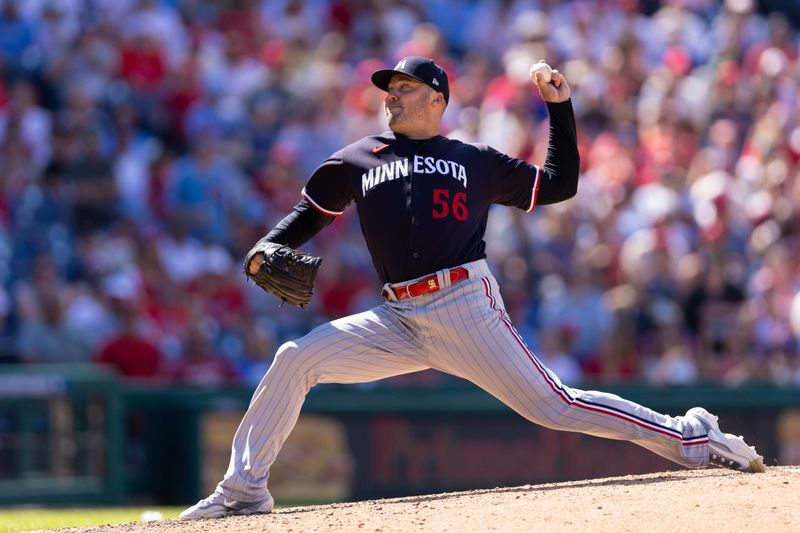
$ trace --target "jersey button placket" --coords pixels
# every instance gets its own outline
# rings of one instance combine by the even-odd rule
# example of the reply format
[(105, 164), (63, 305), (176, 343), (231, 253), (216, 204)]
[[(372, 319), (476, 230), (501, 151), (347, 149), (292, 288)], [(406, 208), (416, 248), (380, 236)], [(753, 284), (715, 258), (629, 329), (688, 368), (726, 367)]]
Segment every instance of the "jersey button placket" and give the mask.
[(421, 182), (422, 176), (414, 172), (414, 161), (415, 157), (421, 155), (418, 151), (412, 158), (411, 163), (411, 187), (412, 193), (409, 204), (411, 220), (411, 233), (409, 241), (410, 258), (415, 261), (419, 260), (421, 256), (419, 245), (422, 241), (422, 226), (421, 222), (422, 216), (421, 209), (422, 199)]

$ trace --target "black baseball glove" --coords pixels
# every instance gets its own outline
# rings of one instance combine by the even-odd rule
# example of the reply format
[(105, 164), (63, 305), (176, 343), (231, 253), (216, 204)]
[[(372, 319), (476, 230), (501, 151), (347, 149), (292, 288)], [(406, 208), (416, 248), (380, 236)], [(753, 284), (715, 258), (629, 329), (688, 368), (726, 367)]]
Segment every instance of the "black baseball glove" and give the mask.
[[(322, 259), (302, 252), (297, 251), (288, 246), (274, 243), (262, 239), (249, 251), (244, 261), (244, 272), (254, 283), (264, 290), (276, 296), (281, 300), (305, 309), (310, 302), (315, 278)], [(251, 274), (248, 269), (250, 262), (257, 253), (264, 253), (264, 262), (256, 274)]]

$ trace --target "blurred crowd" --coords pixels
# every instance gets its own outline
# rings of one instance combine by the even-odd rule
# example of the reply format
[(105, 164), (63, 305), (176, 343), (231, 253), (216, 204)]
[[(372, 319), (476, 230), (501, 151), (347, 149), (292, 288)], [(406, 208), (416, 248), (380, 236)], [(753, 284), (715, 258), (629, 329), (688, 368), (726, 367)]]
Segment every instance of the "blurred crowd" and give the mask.
[[(248, 248), (291, 209), (311, 171), (334, 151), (357, 138), (385, 130), (381, 92), (369, 83), (369, 74), (407, 55), (433, 56), (451, 75), (451, 97), (444, 121), (446, 136), (489, 144), (508, 154), (542, 164), (547, 146), (547, 111), (527, 77), (530, 64), (542, 58), (565, 73), (573, 89), (583, 175), (576, 199), (529, 213), (502, 207), (493, 210), (485, 240), (509, 313), (533, 350), (569, 385), (583, 382), (668, 384), (761, 382), (800, 385), (800, 117), (799, 8), (772, 9), (771, 3), (752, 0), (501, 0), (0, 0), (0, 361), (22, 364), (95, 361), (113, 366), (130, 379), (209, 386), (258, 383), (278, 346), (320, 323), (380, 304), (379, 287), (352, 208), (303, 248), (324, 258), (310, 311), (285, 306), (246, 282), (240, 263)], [(382, 382), (376, 386), (444, 386), (456, 378), (425, 372)]]

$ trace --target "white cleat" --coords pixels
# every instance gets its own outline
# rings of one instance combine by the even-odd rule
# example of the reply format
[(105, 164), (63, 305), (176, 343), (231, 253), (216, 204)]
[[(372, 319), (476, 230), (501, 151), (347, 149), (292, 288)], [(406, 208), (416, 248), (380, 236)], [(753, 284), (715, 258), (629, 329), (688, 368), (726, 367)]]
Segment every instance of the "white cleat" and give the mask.
[(744, 472), (765, 472), (765, 467), (762, 456), (758, 454), (753, 446), (748, 446), (742, 437), (722, 432), (719, 427), (717, 417), (700, 407), (695, 407), (686, 412), (686, 417), (691, 417), (699, 421), (708, 433), (710, 451), (709, 456), (709, 464), (716, 466), (728, 468)]
[(213, 494), (180, 513), (179, 519), (187, 520), (213, 518), (218, 518), (236, 515), (246, 515), (270, 513), (274, 505), (274, 498), (270, 495), (267, 499), (254, 502), (241, 502), (227, 498), (221, 492), (214, 492)]

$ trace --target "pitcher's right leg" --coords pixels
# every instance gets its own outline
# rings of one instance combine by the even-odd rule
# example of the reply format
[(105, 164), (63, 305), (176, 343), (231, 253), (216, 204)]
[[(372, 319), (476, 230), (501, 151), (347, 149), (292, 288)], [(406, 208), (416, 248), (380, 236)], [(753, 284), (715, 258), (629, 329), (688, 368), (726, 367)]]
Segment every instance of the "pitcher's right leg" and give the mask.
[[(307, 392), (317, 383), (361, 383), (429, 368), (414, 358), (420, 347), (419, 341), (412, 336), (407, 328), (397, 327), (396, 318), (384, 305), (371, 310), (321, 325), (302, 338), (285, 344), (280, 347), (270, 368), (257, 388), (233, 439), (232, 452), (228, 470), (217, 488), (218, 500), (239, 504), (265, 501), (272, 498), (266, 488), (269, 469), (296, 422)], [(231, 504), (231, 514), (238, 514)], [(195, 519), (201, 516), (186, 516)]]

